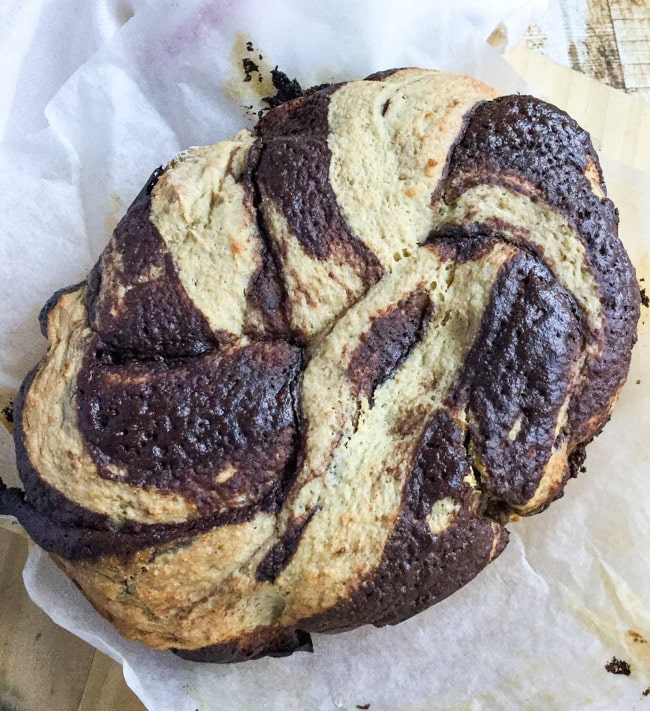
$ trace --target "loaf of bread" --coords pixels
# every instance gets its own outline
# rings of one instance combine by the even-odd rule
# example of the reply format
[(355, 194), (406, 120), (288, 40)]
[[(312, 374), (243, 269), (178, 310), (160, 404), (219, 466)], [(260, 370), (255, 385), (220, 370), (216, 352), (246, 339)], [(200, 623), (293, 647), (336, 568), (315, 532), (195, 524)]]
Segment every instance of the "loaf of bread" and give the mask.
[(49, 352), (23, 384), (15, 409), (15, 450), (24, 490), (0, 488), (0, 512), (14, 514), (99, 611), (127, 637), (199, 661), (235, 661), (311, 648), (310, 632), (339, 632), (365, 624), (396, 624), (448, 596), (475, 577), (506, 546), (508, 520), (540, 511), (556, 498), (582, 465), (585, 445), (605, 426), (627, 374), (640, 308), (635, 272), (617, 235), (617, 211), (606, 195), (598, 160), (587, 133), (559, 109), (527, 95), (501, 96), (472, 78), (427, 70), (401, 69), (311, 91), (268, 112), (256, 126), (216, 145), (190, 149), (153, 174), (118, 226), (87, 281), (55, 294), (41, 314)]

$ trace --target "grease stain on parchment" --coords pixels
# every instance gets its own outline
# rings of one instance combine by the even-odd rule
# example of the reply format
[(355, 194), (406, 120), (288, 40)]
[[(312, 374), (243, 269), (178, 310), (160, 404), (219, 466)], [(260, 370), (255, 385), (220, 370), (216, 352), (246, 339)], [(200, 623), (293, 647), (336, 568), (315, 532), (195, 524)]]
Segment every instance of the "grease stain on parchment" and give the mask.
[[(560, 699), (550, 693), (535, 689), (534, 679), (543, 674), (544, 663), (533, 661), (523, 674), (501, 681), (499, 685), (499, 693), (484, 692), (477, 695), (466, 705), (459, 707), (454, 707), (453, 711), (491, 711), (515, 708), (519, 711), (564, 711), (568, 710), (566, 698)], [(578, 683), (569, 682), (570, 693), (576, 704), (580, 704), (580, 708), (588, 707), (594, 703), (592, 698), (583, 696), (582, 691)], [(451, 707), (444, 711), (452, 711)]]
[(630, 668), (630, 678), (642, 682), (645, 687), (650, 681), (650, 614), (647, 610), (647, 606), (631, 589), (625, 580), (602, 561), (598, 561), (602, 590), (605, 595), (605, 603), (600, 605), (590, 604), (589, 599), (568, 601), (568, 607), (575, 617), (586, 630), (597, 638), (610, 654), (626, 661)]
[(106, 212), (104, 225), (107, 241), (111, 236), (117, 225), (124, 211), (124, 204), (121, 198), (117, 193), (114, 193), (109, 196), (108, 203), (108, 208)]
[(229, 58), (229, 79), (220, 87), (223, 94), (230, 102), (243, 106), (249, 118), (256, 119), (261, 110), (268, 107), (263, 102), (263, 98), (274, 95), (275, 91), (272, 80), (272, 71), (275, 66), (268, 61), (264, 52), (255, 47), (252, 40), (244, 32), (237, 32)]
[(248, 119), (256, 121), (266, 112), (283, 103), (303, 95), (303, 89), (319, 89), (330, 85), (332, 78), (340, 75), (334, 65), (323, 65), (302, 76), (299, 82), (292, 73), (287, 74), (279, 68), (276, 62), (272, 62), (266, 52), (259, 49), (245, 33), (239, 32), (236, 36), (229, 58), (229, 77), (221, 88), (222, 93), (229, 101), (242, 107)]
[(492, 32), (487, 39), (487, 43), (491, 46), (496, 49), (502, 49), (507, 44), (508, 38), (507, 29), (503, 23), (499, 23), (495, 29)]

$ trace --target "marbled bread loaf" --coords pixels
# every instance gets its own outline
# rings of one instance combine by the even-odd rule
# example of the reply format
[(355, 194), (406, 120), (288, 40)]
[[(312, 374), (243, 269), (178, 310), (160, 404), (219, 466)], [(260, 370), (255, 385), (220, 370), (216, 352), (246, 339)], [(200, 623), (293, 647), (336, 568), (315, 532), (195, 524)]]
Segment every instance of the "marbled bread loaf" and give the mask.
[(397, 623), (451, 594), (474, 577), (505, 548), (509, 517), (537, 512), (554, 500), (583, 461), (585, 445), (605, 424), (625, 379), (638, 320), (639, 292), (632, 266), (617, 236), (617, 210), (606, 196), (599, 163), (588, 136), (567, 114), (530, 96), (503, 96), (468, 77), (408, 68), (314, 91), (270, 111), (255, 127), (217, 145), (191, 149), (154, 174), (119, 225), (87, 282), (55, 294), (42, 313), (49, 353), (24, 382), (16, 408), (16, 449), (25, 491), (2, 489), (0, 508), (16, 517), (122, 634), (156, 648), (172, 648), (192, 660), (233, 661), (309, 648), (309, 633)]

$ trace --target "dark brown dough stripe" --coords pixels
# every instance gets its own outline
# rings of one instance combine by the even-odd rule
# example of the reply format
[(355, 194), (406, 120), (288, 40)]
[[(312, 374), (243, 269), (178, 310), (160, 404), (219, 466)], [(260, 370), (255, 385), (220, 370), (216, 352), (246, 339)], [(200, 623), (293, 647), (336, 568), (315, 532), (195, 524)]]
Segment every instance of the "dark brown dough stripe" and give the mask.
[(492, 249), (496, 242), (504, 241), (504, 237), (499, 231), (496, 225), (494, 226), (479, 223), (466, 226), (446, 225), (431, 232), (424, 243), (434, 247), (437, 254), (443, 259), (457, 263), (462, 263), (478, 259)]
[(260, 581), (268, 581), (273, 582), (289, 562), (296, 551), (300, 542), (303, 532), (318, 509), (314, 509), (308, 513), (304, 514), (296, 521), (291, 524), (279, 540), (264, 558), (257, 569), (257, 579)]
[(610, 199), (601, 199), (593, 192), (585, 173), (591, 166), (604, 193), (598, 159), (588, 134), (564, 112), (533, 97), (514, 95), (478, 104), (467, 116), (465, 129), (451, 152), (446, 179), (442, 188), (445, 202), (452, 202), (472, 187), (484, 183), (501, 185), (547, 203), (570, 220), (586, 249), (590, 265), (601, 292), (605, 321), (602, 334), (591, 334), (591, 339), (598, 339), (601, 353), (587, 360), (584, 376), (585, 388), (571, 403), (574, 437), (576, 442), (600, 429), (608, 418), (612, 394), (617, 392), (627, 376), (631, 349), (636, 339), (635, 325), (639, 319), (638, 287), (632, 266), (622, 244), (617, 238), (618, 213)]
[(217, 663), (231, 663), (254, 660), (265, 656), (276, 657), (288, 656), (297, 651), (312, 652), (313, 648), (311, 637), (308, 633), (300, 629), (262, 629), (255, 636), (244, 643), (238, 642), (218, 644), (193, 650), (181, 649), (172, 650), (179, 656), (190, 661)]
[(25, 490), (6, 488), (0, 479), (0, 512), (17, 517), (36, 543), (44, 549), (69, 560), (95, 559), (102, 555), (116, 556), (126, 561), (137, 551), (178, 539), (189, 538), (218, 525), (236, 524), (251, 519), (260, 509), (273, 510), (278, 504), (276, 490), (268, 499), (257, 506), (238, 508), (178, 524), (143, 524), (128, 520), (118, 529), (107, 516), (93, 512), (74, 503), (43, 481), (33, 466), (24, 444), (22, 411), (26, 394), (36, 373), (36, 369), (24, 380), (14, 405), (16, 426), (14, 430), (17, 464)]
[[(207, 351), (215, 346), (218, 334), (213, 333), (205, 317), (191, 302), (179, 281), (177, 269), (170, 254), (165, 252), (162, 238), (150, 218), (151, 192), (162, 172), (157, 169), (118, 225), (113, 236), (112, 249), (107, 249), (92, 271), (88, 284), (89, 316), (92, 327), (101, 335), (106, 348), (114, 351), (124, 357), (140, 358), (194, 356)], [(104, 283), (107, 261), (114, 272), (109, 283)], [(118, 297), (117, 289), (121, 286), (130, 287), (122, 301)], [(156, 271), (158, 275), (151, 279), (145, 279), (149, 271)]]
[[(249, 179), (262, 199), (261, 210), (265, 213), (265, 201), (270, 201), (279, 208), (305, 252), (318, 259), (353, 264), (368, 286), (379, 280), (384, 271), (378, 259), (359, 238), (354, 235), (343, 218), (329, 180), (331, 152), (327, 144), (328, 128), (327, 116), (329, 96), (338, 89), (340, 85), (332, 85), (316, 93), (282, 105), (262, 118), (256, 128), (258, 140), (252, 151)], [(280, 242), (275, 248), (282, 254), (284, 246)]]
[(391, 69), (356, 82), (318, 87), (271, 109), (254, 128), (213, 146), (190, 149), (153, 174), (124, 216), (87, 282), (56, 293), (43, 309), (40, 323), (50, 343), (47, 357), (26, 377), (14, 406), (14, 438), (23, 491), (0, 485), (0, 513), (14, 515), (101, 612), (126, 636), (193, 661), (234, 662), (312, 650), (310, 633), (398, 623), (454, 593), (505, 549), (508, 519), (540, 511), (558, 496), (584, 460), (585, 446), (603, 427), (626, 378), (641, 300), (633, 268), (617, 236), (617, 212), (605, 193), (599, 163), (588, 135), (563, 112), (530, 96), (501, 96), (472, 78), (416, 69)]
[(373, 73), (364, 78), (367, 81), (382, 81), (389, 77), (393, 75), (401, 69), (398, 68), (389, 69)]
[[(298, 441), (298, 383), (302, 357), (299, 349), (280, 341), (275, 343), (258, 342), (244, 347), (177, 362), (105, 363), (95, 349), (89, 350), (78, 381), (79, 428), (102, 476), (161, 491), (179, 491), (196, 502), (203, 516), (244, 506), (259, 506), (273, 491), (280, 492), (286, 468), (293, 465)], [(236, 472), (221, 484), (217, 477), (227, 464), (235, 466)]]
[(371, 399), (376, 388), (390, 377), (406, 358), (415, 343), (421, 338), (431, 306), (428, 294), (416, 292), (407, 298), (402, 300), (386, 313), (378, 316), (374, 321), (369, 332), (363, 336), (352, 357), (348, 370), (348, 376), (357, 386), (360, 392), (364, 393)]
[(455, 408), (469, 407), (472, 441), (483, 470), (491, 473), (483, 484), (486, 501), (505, 503), (507, 508), (521, 506), (533, 497), (556, 441), (554, 430), (560, 409), (572, 390), (574, 370), (583, 342), (581, 321), (578, 308), (570, 294), (557, 283), (548, 269), (527, 253), (521, 252), (503, 268), (491, 293), (479, 335), (468, 355), (449, 400)]
[[(248, 334), (253, 338), (273, 337), (278, 338), (290, 338), (291, 334), (287, 316), (288, 301), (281, 277), (281, 269), (278, 261), (274, 259), (267, 239), (266, 243), (262, 242), (261, 249), (263, 262), (261, 267), (255, 271), (249, 282), (246, 295), (246, 304), (252, 310), (258, 310), (264, 317), (264, 326), (263, 330), (250, 329)], [(253, 196), (249, 194), (249, 200), (254, 200)]]

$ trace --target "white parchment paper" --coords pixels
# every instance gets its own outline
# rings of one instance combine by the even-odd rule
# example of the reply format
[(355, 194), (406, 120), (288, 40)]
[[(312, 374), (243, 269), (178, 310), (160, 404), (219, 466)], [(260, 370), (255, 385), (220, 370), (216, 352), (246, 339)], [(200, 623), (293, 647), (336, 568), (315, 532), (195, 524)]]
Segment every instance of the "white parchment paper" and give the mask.
[[(35, 322), (38, 310), (55, 289), (84, 279), (115, 224), (153, 169), (187, 146), (216, 142), (251, 122), (252, 83), (243, 84), (241, 40), (252, 40), (261, 70), (277, 65), (304, 85), (349, 79), (394, 66), (425, 66), (471, 73), (507, 93), (525, 86), (485, 39), (501, 21), (511, 43), (544, 2), (462, 0), (435, 2), (248, 0), (165, 2), (100, 0), (90, 3), (59, 2), (65, 16), (76, 17), (76, 35), (55, 22), (47, 3), (10, 3), (25, 28), (49, 46), (52, 61), (63, 52), (61, 64), (39, 75), (44, 48), (34, 52), (14, 24), (0, 57), (22, 77), (0, 101), (0, 302), (0, 388), (15, 388), (46, 349)], [(122, 639), (91, 607), (42, 552), (34, 547), (23, 576), (30, 595), (53, 619), (123, 664), (126, 680), (150, 710), (165, 711), (276, 709), (352, 709), (369, 703), (371, 711), (514, 709), (650, 709), (650, 698), (641, 695), (650, 685), (650, 497), (649, 378), (650, 332), (645, 308), (630, 375), (611, 423), (588, 449), (587, 472), (568, 485), (565, 497), (540, 516), (511, 525), (511, 543), (496, 562), (453, 597), (395, 628), (365, 628), (338, 636), (315, 636), (315, 653), (228, 666), (194, 664)], [(607, 159), (603, 162), (610, 193), (621, 210), (621, 234), (643, 279), (649, 276), (650, 226), (642, 210), (650, 201), (650, 178)], [(0, 429), (0, 466), (4, 475), (14, 469), (11, 443)], [(631, 664), (630, 677), (608, 674), (603, 667), (614, 656)]]

